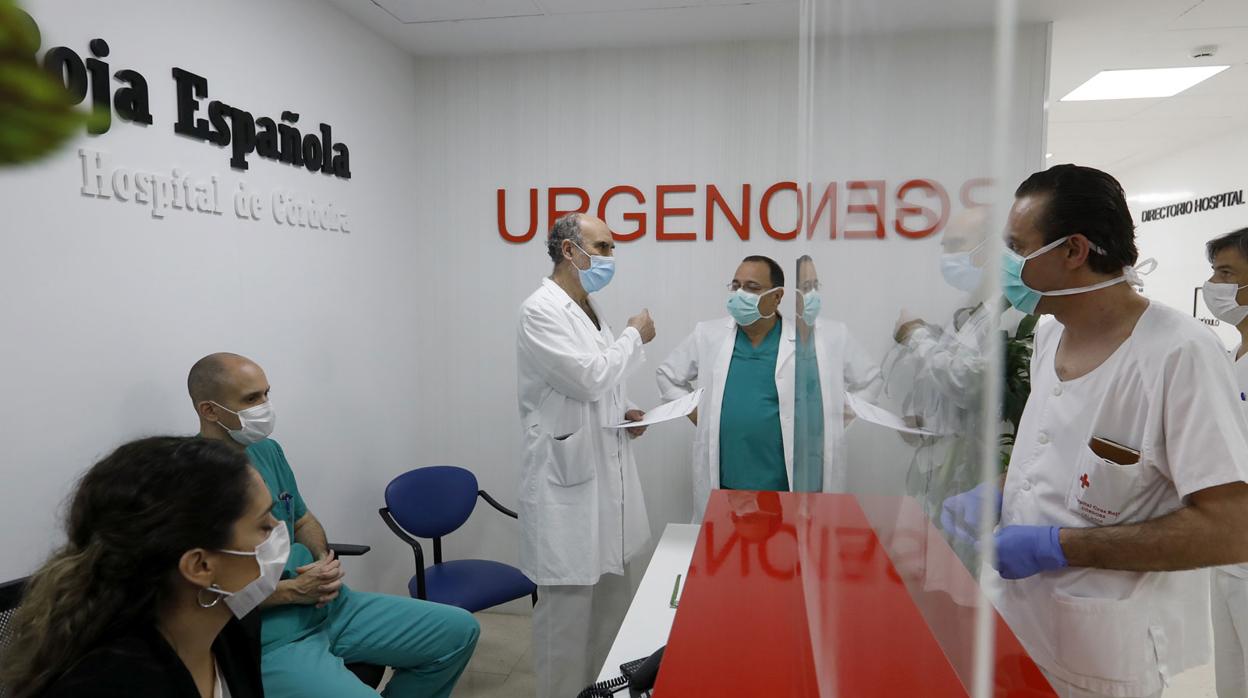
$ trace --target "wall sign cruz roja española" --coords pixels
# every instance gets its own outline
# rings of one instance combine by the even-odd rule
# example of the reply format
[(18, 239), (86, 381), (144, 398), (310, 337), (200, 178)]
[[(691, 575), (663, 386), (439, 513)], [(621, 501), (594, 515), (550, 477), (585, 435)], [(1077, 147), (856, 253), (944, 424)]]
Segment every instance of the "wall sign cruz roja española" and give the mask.
[[(201, 119), (199, 99), (208, 97), (208, 79), (176, 66), (171, 72), (176, 85), (177, 116), (173, 131), (183, 136), (222, 147), (231, 146), (230, 166), (243, 172), (249, 169), (248, 156), (252, 155), (342, 179), (351, 179), (350, 152), (346, 144), (334, 142), (330, 124), (320, 123), (315, 132), (304, 134), (298, 129), (299, 113), (283, 110), (280, 124), (270, 117), (255, 118), (250, 112), (217, 100), (208, 103)], [(114, 110), (121, 121), (145, 125), (154, 124), (147, 80), (135, 69), (122, 69), (113, 73), (105, 59), (112, 53), (109, 45), (102, 37), (89, 41), (90, 56), (84, 60), (77, 52), (65, 46), (51, 47), (42, 58), (42, 68), (65, 85), (71, 104), (80, 104), (90, 96), (92, 118), (88, 122), (87, 133), (97, 136), (110, 131)], [(42, 41), (38, 24), (31, 18), (30, 23), (39, 38), (35, 50)], [(120, 84), (114, 94), (112, 78)]]
[(282, 111), (280, 126), (270, 117), (254, 118), (251, 113), (216, 100), (209, 102), (207, 109), (207, 118), (195, 118), (199, 108), (199, 98), (208, 96), (208, 84), (205, 78), (176, 67), (171, 72), (176, 83), (178, 118), (173, 130), (182, 135), (223, 146), (232, 145), (231, 167), (240, 170), (248, 170), (247, 156), (254, 153), (263, 158), (278, 161), (346, 179), (350, 179), (349, 151), (346, 145), (333, 143), (331, 126), (322, 122), (318, 133), (303, 134), (293, 125), (299, 121), (299, 113)]

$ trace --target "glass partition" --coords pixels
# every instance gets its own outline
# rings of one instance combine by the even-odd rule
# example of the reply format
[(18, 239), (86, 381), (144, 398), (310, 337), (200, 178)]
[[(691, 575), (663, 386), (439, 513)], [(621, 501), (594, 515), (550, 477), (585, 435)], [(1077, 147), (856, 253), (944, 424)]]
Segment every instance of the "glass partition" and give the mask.
[[(917, 615), (876, 608), (880, 622), (903, 626), (920, 618), (939, 650), (898, 637), (896, 651), (943, 656), (968, 695), (1045, 693), (1046, 686), (994, 612), (978, 580), (992, 526), (941, 513), (950, 496), (996, 488), (1008, 456), (1010, 425), (1002, 410), (1002, 356), (1019, 316), (1003, 304), (998, 281), (1002, 223), (1015, 185), (1042, 165), (1047, 29), (1016, 24), (1011, 3), (985, 0), (917, 4), (898, 0), (802, 0), (799, 51), (798, 167), (794, 237), (787, 263), (794, 327), (793, 491), (851, 494), (852, 506), (816, 496), (799, 498), (795, 523), (810, 637), (821, 696), (852, 695), (842, 662), (862, 659), (843, 633), (846, 618), (861, 617), (864, 605), (885, 602), (880, 590), (902, 589)], [(991, 494), (973, 500), (989, 505)]]

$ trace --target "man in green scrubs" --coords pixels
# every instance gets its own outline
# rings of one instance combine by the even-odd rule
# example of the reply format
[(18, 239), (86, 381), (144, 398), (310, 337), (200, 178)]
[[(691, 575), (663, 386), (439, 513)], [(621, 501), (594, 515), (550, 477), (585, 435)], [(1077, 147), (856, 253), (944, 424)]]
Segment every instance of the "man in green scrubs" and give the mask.
[(276, 591), (261, 606), (261, 665), (265, 695), (271, 698), (366, 698), (378, 695), (343, 666), (345, 661), (391, 666), (395, 672), (382, 695), (394, 697), (448, 697), (475, 649), (480, 627), (472, 615), (462, 609), (415, 599), (350, 590), (342, 581), (342, 568), (329, 548), (323, 527), (307, 508), (281, 446), (268, 437), (275, 425), (267, 378), (259, 366), (242, 356), (224, 353), (204, 357), (191, 368), (187, 385), (200, 421), (200, 437), (222, 441), (246, 453), (273, 495), (273, 515), (287, 526), (292, 543), (289, 560)]
[(728, 287), (727, 316), (700, 322), (655, 371), (661, 399), (676, 400), (701, 388), (703, 392), (698, 408), (688, 416), (696, 426), (691, 457), (694, 521), (701, 521), (712, 489), (791, 490), (794, 430), (795, 324), (778, 314), (784, 294), (784, 272), (774, 260), (764, 256), (748, 256), (740, 263)]
[(782, 335), (782, 319), (777, 311), (783, 294), (784, 276), (778, 264), (766, 257), (756, 261), (747, 260), (740, 265), (730, 288), (733, 293), (727, 305), (737, 324), (731, 359), (723, 391), (719, 432), (720, 486), (724, 489), (788, 491), (789, 487), (780, 417), (780, 404), (776, 381), (776, 366)]

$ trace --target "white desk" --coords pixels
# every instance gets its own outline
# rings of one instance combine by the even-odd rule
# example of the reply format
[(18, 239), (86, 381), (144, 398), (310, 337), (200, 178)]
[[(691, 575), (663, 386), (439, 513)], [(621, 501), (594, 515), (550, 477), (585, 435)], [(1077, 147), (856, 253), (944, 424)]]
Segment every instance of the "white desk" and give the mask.
[(681, 592), (683, 592), (700, 526), (689, 524), (669, 524), (661, 537), (597, 680), (602, 682), (620, 676), (619, 666), (623, 663), (647, 657), (667, 642), (676, 612), (669, 606), (676, 575), (681, 575)]

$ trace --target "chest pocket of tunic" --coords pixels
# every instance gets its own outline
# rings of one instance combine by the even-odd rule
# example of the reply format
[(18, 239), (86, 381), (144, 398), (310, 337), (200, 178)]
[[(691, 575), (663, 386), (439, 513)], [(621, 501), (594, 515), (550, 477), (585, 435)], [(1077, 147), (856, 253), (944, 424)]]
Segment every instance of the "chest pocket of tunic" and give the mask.
[(1121, 523), (1140, 491), (1143, 478), (1143, 466), (1139, 463), (1128, 465), (1118, 464), (1099, 456), (1085, 445), (1081, 451), (1077, 467), (1069, 485), (1066, 507), (1096, 527)]

